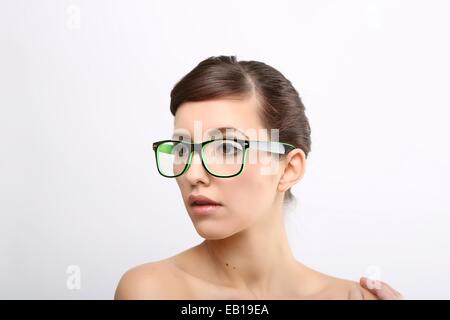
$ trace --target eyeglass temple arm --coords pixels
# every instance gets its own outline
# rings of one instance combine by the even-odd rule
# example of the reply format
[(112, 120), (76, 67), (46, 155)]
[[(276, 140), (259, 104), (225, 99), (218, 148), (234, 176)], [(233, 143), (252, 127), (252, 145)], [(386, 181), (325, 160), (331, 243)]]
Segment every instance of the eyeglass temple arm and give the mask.
[(259, 149), (257, 150), (281, 154), (285, 154), (287, 150), (287, 149), (291, 148), (295, 149), (296, 148), (292, 145), (284, 143), (272, 141), (249, 141), (250, 145), (249, 144), (250, 148)]

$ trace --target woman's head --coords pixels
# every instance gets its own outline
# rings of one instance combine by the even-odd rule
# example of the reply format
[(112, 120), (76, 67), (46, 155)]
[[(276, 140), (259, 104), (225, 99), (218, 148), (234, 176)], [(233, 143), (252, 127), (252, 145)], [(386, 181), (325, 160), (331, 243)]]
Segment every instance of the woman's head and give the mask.
[[(174, 117), (174, 139), (190, 140), (197, 143), (219, 136), (249, 140), (272, 141), (275, 132), (276, 141), (291, 144), (297, 148), (280, 157), (275, 159), (272, 153), (249, 149), (246, 157), (257, 161), (247, 161), (243, 172), (237, 176), (229, 178), (222, 178), (209, 175), (201, 165), (198, 153), (194, 152), (192, 164), (184, 174), (176, 178), (187, 209), (198, 233), (206, 239), (221, 239), (247, 228), (257, 222), (270, 217), (274, 209), (284, 202), (292, 201), (293, 197), (290, 189), (304, 174), (305, 160), (310, 150), (310, 127), (299, 94), (289, 81), (279, 71), (261, 62), (255, 61), (237, 61), (235, 56), (221, 56), (209, 58), (201, 62), (175, 85), (171, 93), (171, 102), (170, 109)], [(192, 214), (188, 201), (191, 194), (201, 194), (224, 205), (215, 214), (201, 217)]]

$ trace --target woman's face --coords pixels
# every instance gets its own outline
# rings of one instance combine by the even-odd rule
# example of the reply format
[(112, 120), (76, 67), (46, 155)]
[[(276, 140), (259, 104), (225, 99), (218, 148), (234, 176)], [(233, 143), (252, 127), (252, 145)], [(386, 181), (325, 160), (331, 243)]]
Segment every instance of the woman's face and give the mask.
[[(274, 206), (282, 201), (283, 192), (278, 191), (278, 184), (284, 168), (283, 161), (266, 152), (249, 149), (248, 160), (241, 175), (229, 178), (221, 178), (210, 175), (203, 167), (198, 152), (194, 153), (191, 165), (187, 172), (176, 178), (186, 207), (192, 221), (199, 235), (206, 239), (223, 239), (245, 229), (275, 213)], [(255, 98), (244, 100), (238, 100), (224, 99), (184, 103), (178, 108), (175, 116), (174, 133), (174, 140), (184, 139), (196, 143), (209, 140), (213, 137), (228, 137), (255, 140), (269, 140), (271, 133), (264, 128), (257, 113), (258, 106)], [(210, 214), (202, 215), (193, 214), (193, 210), (188, 202), (191, 194), (204, 196), (223, 205)], [(239, 131), (229, 129), (225, 132), (219, 132), (217, 128), (237, 128)], [(276, 160), (277, 166), (272, 165)]]

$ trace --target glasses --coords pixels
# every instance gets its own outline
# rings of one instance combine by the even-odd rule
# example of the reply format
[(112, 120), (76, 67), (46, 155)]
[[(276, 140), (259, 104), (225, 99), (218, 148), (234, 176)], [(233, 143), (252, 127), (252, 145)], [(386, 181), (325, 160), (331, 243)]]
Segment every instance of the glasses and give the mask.
[(243, 171), (247, 158), (249, 148), (277, 154), (285, 154), (296, 147), (290, 144), (286, 143), (270, 141), (256, 141), (236, 139), (215, 139), (197, 143), (192, 143), (187, 141), (171, 140), (164, 140), (152, 143), (155, 154), (158, 172), (163, 176), (170, 178), (177, 177), (185, 173), (191, 165), (193, 156), (193, 151), (197, 151), (200, 155), (202, 165), (208, 173), (216, 177), (227, 178), (240, 175)]

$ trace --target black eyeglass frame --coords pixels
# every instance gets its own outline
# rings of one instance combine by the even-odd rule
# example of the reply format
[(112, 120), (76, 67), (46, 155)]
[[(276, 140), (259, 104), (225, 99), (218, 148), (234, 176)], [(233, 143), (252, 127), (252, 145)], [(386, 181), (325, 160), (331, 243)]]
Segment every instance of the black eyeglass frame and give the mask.
[[(242, 173), (246, 163), (248, 151), (248, 149), (254, 146), (258, 149), (262, 149), (257, 145), (264, 144), (278, 144), (283, 147), (282, 152), (267, 150), (266, 151), (283, 154), (287, 154), (290, 150), (297, 148), (293, 145), (288, 143), (271, 141), (261, 141), (232, 138), (216, 138), (198, 143), (194, 143), (181, 140), (170, 140), (172, 139), (158, 141), (154, 142), (152, 146), (155, 153), (155, 157), (158, 171), (160, 175), (169, 178), (174, 178), (182, 175), (188, 170), (192, 162), (193, 152), (197, 151), (199, 153), (202, 165), (209, 174), (216, 177), (225, 178), (229, 178), (237, 176)], [(204, 160), (204, 147), (210, 143), (221, 140), (232, 141), (240, 144), (244, 152), (241, 166), (239, 170), (236, 174), (224, 176), (215, 174), (209, 170)], [(166, 142), (182, 143), (189, 146), (189, 157), (183, 170), (177, 175), (169, 176), (164, 174), (160, 169), (159, 163), (158, 148)]]

